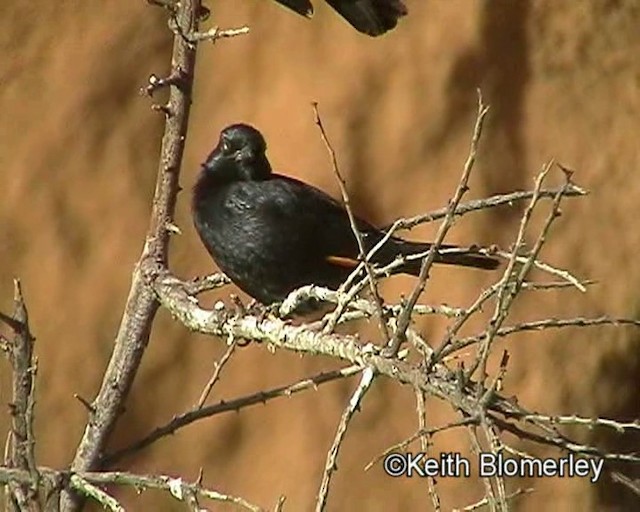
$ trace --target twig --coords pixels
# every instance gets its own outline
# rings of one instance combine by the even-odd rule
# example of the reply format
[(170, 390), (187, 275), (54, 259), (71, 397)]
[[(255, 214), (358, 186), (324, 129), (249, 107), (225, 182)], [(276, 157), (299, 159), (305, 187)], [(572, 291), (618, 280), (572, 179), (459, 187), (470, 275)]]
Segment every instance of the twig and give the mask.
[[(550, 211), (531, 252), (528, 259), (519, 271), (514, 282), (510, 282), (510, 278), (513, 274), (516, 261), (515, 254), (518, 254), (524, 242), (525, 231), (530, 221), (531, 216), (539, 198), (538, 194), (535, 194), (523, 215), (518, 235), (514, 247), (514, 256), (509, 263), (502, 279), (503, 285), (499, 290), (494, 313), (485, 332), (486, 334), (480, 345), (477, 357), (466, 374), (469, 379), (479, 367), (482, 381), (486, 378), (486, 365), (491, 344), (495, 338), (495, 334), (506, 319), (511, 305), (539, 254), (546, 240), (546, 236), (553, 222), (559, 215), (559, 207), (568, 183), (571, 176), (567, 175), (565, 185), (556, 195)], [(552, 161), (543, 168), (536, 181), (534, 192), (539, 191), (551, 167)]]
[[(349, 319), (354, 319), (372, 316), (377, 313), (377, 308), (373, 302), (363, 298), (356, 298), (350, 299), (346, 297), (344, 293), (313, 285), (306, 285), (290, 293), (280, 306), (278, 314), (281, 318), (286, 318), (301, 304), (305, 303), (312, 299), (336, 304), (340, 302), (348, 302), (347, 309), (353, 313), (358, 312), (362, 314), (353, 314)], [(445, 305), (432, 306), (419, 304), (414, 309), (414, 313), (420, 315), (436, 314), (454, 318), (462, 315), (466, 312), (463, 309)], [(383, 307), (383, 314), (387, 317), (397, 316), (403, 307), (402, 305), (397, 305), (385, 304)], [(340, 320), (344, 320), (343, 314)]]
[(73, 474), (70, 479), (71, 488), (83, 494), (84, 495), (93, 499), (112, 512), (124, 512), (125, 510), (115, 498), (77, 474)]
[[(496, 195), (486, 198), (468, 201), (457, 206), (454, 213), (458, 217), (475, 211), (488, 209), (503, 206), (512, 206), (517, 202), (531, 199), (534, 195), (534, 191), (517, 191), (509, 193)], [(393, 224), (397, 224), (396, 230), (411, 229), (418, 225), (435, 221), (443, 218), (447, 215), (448, 208), (443, 208), (410, 218), (400, 219)], [(589, 194), (586, 190), (572, 183), (567, 188), (563, 195), (570, 197), (579, 197)], [(540, 199), (553, 199), (557, 194), (560, 189), (543, 189), (539, 191), (538, 195)]]
[(185, 283), (186, 291), (191, 295), (197, 295), (201, 293), (213, 290), (230, 283), (231, 282), (229, 278), (223, 274), (219, 273), (196, 278), (190, 281)]
[[(493, 430), (491, 425), (486, 415), (481, 414), (481, 418), (480, 425), (485, 436), (489, 444), (492, 453), (497, 454), (501, 452), (502, 448), (502, 444), (498, 436)], [(508, 512), (508, 500), (506, 492), (504, 477), (497, 475), (494, 478), (495, 485), (497, 492), (497, 505), (499, 506), (498, 510)]]
[(149, 446), (159, 440), (201, 419), (208, 418), (225, 412), (238, 411), (243, 408), (258, 404), (263, 404), (275, 398), (286, 397), (312, 388), (316, 388), (323, 384), (351, 376), (363, 370), (359, 365), (353, 365), (342, 369), (328, 372), (323, 372), (288, 385), (279, 387), (230, 400), (225, 400), (213, 405), (191, 410), (175, 417), (166, 424), (156, 428), (146, 436), (126, 447), (105, 457), (105, 464), (110, 465)]
[[(586, 292), (586, 285), (591, 283), (591, 281), (585, 281), (583, 282), (566, 270), (557, 268), (549, 264), (533, 259), (532, 264), (537, 268), (548, 273), (559, 277), (575, 287), (582, 292)], [(514, 253), (498, 250), (495, 254), (509, 260), (513, 258)], [(516, 255), (514, 260), (518, 263), (525, 264), (531, 259), (530, 256), (522, 256)], [(562, 196), (566, 196), (567, 194), (563, 192)]]
[[(421, 446), (421, 452), (426, 454), (428, 452), (430, 441), (430, 437), (425, 433), (427, 429), (426, 404), (425, 394), (420, 390), (415, 390), (416, 402), (416, 410), (418, 417), (418, 428), (420, 433), (419, 437)], [(432, 475), (428, 475), (427, 478), (428, 493), (431, 500), (434, 512), (441, 512), (441, 501), (437, 491), (437, 481)]]
[(321, 512), (325, 510), (331, 479), (334, 472), (337, 468), (336, 464), (338, 453), (351, 420), (356, 411), (360, 409), (360, 403), (366, 393), (369, 389), (374, 379), (374, 370), (369, 367), (364, 370), (360, 382), (343, 413), (339, 423), (333, 443), (328, 452), (322, 479), (315, 507), (316, 512)]
[(233, 338), (229, 344), (226, 351), (220, 359), (220, 360), (214, 363), (214, 370), (211, 377), (202, 392), (197, 404), (197, 409), (202, 409), (213, 387), (218, 382), (222, 370), (229, 360), (234, 352), (237, 345), (235, 340)]
[[(492, 487), (490, 478), (486, 476), (481, 477), (485, 490), (485, 499), (491, 511), (500, 511)], [(474, 424), (467, 427), (471, 448), (477, 458), (483, 451), (477, 432), (477, 425)]]
[(591, 445), (577, 443), (566, 437), (558, 434), (540, 434), (526, 430), (517, 425), (501, 419), (494, 414), (489, 413), (491, 421), (499, 428), (512, 434), (521, 440), (525, 440), (532, 441), (538, 444), (556, 447), (566, 452), (587, 457), (594, 457), (610, 461), (640, 464), (640, 456), (635, 453), (619, 453), (605, 452), (598, 448)]
[[(500, 297), (505, 293), (504, 291), (508, 284), (514, 271), (518, 250), (523, 243), (525, 230), (527, 224), (531, 214), (533, 204), (537, 203), (538, 199), (537, 193), (542, 185), (542, 180), (548, 171), (549, 166), (546, 166), (542, 173), (537, 177), (535, 189), (528, 207), (523, 216), (518, 234), (516, 240), (514, 250), (510, 253), (509, 262), (504, 271), (502, 278), (496, 283), (481, 293), (472, 306), (468, 308), (466, 314), (455, 322), (448, 330), (443, 340), (435, 351), (432, 358), (432, 362), (438, 361), (452, 353), (451, 346), (456, 335), (462, 327), (471, 317), (475, 312), (480, 310), (488, 300), (492, 298), (497, 294), (498, 298), (497, 303), (500, 304)], [(479, 364), (479, 359), (475, 359), (473, 364)]]
[[(487, 497), (485, 497), (477, 502), (471, 505), (466, 506), (460, 509), (453, 509), (453, 512), (472, 512), (483, 508), (489, 505), (489, 501)], [(520, 488), (515, 491), (507, 495), (506, 499), (510, 501), (519, 496), (525, 494), (533, 492), (535, 490), (532, 488)]]
[[(323, 125), (318, 109), (318, 104), (314, 102), (313, 106), (315, 121), (320, 131), (321, 137), (326, 147), (330, 157), (333, 170), (338, 182), (343, 202), (349, 219), (350, 225), (358, 246), (359, 255), (359, 259), (363, 265), (368, 278), (369, 287), (377, 313), (376, 317), (378, 322), (379, 329), (383, 336), (385, 343), (389, 343), (390, 337), (385, 320), (382, 304), (383, 302), (378, 290), (377, 283), (371, 266), (367, 258), (367, 254), (362, 235), (357, 225), (357, 221), (352, 211), (349, 196), (346, 187), (345, 181), (340, 172), (335, 152), (329, 140)], [(333, 327), (328, 330), (324, 331), (329, 333)]]
[(451, 346), (457, 333), (474, 314), (482, 309), (486, 302), (494, 296), (502, 285), (501, 281), (492, 285), (481, 293), (471, 306), (467, 308), (465, 312), (461, 317), (457, 318), (453, 325), (449, 327), (443, 339), (437, 348), (433, 352), (429, 362), (430, 366), (442, 360), (452, 353)]
[(23, 327), (23, 325), (18, 321), (14, 318), (1, 312), (0, 313), (0, 321), (4, 323), (16, 332), (20, 331)]
[[(627, 326), (640, 327), (640, 320), (620, 318), (599, 317), (597, 318), (580, 318), (558, 319), (548, 319), (521, 323), (511, 326), (502, 327), (496, 331), (495, 337), (505, 337), (516, 333), (528, 331), (541, 331), (554, 328), (581, 327), (586, 327), (602, 325), (617, 326)], [(480, 333), (480, 334), (459, 339), (451, 344), (449, 348), (443, 352), (443, 357), (481, 341), (486, 333)]]
[(392, 356), (396, 354), (404, 338), (405, 333), (411, 320), (412, 311), (418, 299), (424, 288), (429, 275), (429, 271), (444, 240), (446, 235), (453, 224), (456, 210), (463, 196), (468, 190), (468, 181), (475, 162), (484, 120), (488, 112), (488, 108), (483, 102), (480, 90), (478, 90), (478, 103), (477, 114), (469, 153), (460, 180), (453, 197), (450, 201), (445, 216), (427, 256), (422, 263), (417, 283), (411, 293), (404, 309), (398, 320), (398, 327), (395, 331), (389, 347), (389, 354)]
[[(522, 285), (522, 289), (531, 291), (544, 290), (552, 290), (562, 288), (576, 287), (575, 283), (567, 281), (555, 281), (553, 282), (524, 282)], [(586, 292), (586, 286), (595, 285), (598, 282), (595, 280), (583, 280), (579, 282), (581, 287), (585, 288)]]
[(405, 450), (410, 444), (423, 437), (432, 437), (436, 434), (455, 428), (477, 424), (478, 423), (478, 419), (474, 417), (466, 417), (439, 427), (422, 428), (408, 438), (387, 448), (368, 463), (365, 467), (365, 471), (369, 470), (378, 462), (391, 453)]
[(554, 425), (582, 425), (590, 428), (601, 427), (610, 428), (615, 430), (619, 433), (623, 433), (629, 430), (640, 430), (640, 420), (636, 420), (632, 422), (622, 422), (606, 418), (588, 418), (575, 415), (565, 416), (561, 415), (553, 416), (538, 414), (527, 414), (519, 417), (520, 420), (527, 421), (545, 422)]
[(281, 496), (280, 496), (276, 505), (274, 508), (274, 512), (282, 512), (284, 508), (284, 505), (286, 501), (286, 497), (283, 495)]
[[(170, 492), (172, 496), (181, 501), (193, 494), (215, 501), (233, 504), (253, 512), (262, 512), (262, 508), (249, 502), (243, 498), (222, 493), (202, 487), (201, 482), (189, 483), (181, 479), (163, 475), (142, 475), (122, 471), (102, 472), (74, 472), (70, 474), (66, 471), (55, 470), (47, 467), (37, 467), (38, 470), (44, 478), (54, 482), (68, 479), (70, 486), (77, 490), (89, 491), (93, 497), (102, 493), (105, 500), (108, 495), (95, 486), (114, 485), (131, 487), (136, 490), (156, 489)], [(0, 483), (16, 482), (25, 484), (30, 482), (31, 477), (28, 471), (17, 469), (0, 467)], [(91, 488), (86, 487), (88, 482)], [(111, 510), (120, 510), (116, 507)]]
[(214, 43), (223, 38), (230, 38), (248, 34), (250, 30), (248, 26), (242, 26), (242, 27), (227, 29), (221, 29), (218, 27), (214, 27), (204, 32), (196, 32), (192, 33), (188, 36), (188, 40), (193, 43), (195, 42), (210, 41)]
[(611, 477), (614, 482), (617, 482), (623, 485), (636, 494), (640, 496), (640, 479), (632, 479), (618, 471), (614, 471), (611, 473)]

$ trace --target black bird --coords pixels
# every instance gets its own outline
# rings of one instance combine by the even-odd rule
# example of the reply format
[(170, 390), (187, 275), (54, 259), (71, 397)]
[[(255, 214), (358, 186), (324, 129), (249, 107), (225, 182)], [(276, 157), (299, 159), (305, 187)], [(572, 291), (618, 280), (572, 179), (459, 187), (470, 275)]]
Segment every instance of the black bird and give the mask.
[[(397, 25), (398, 18), (407, 15), (408, 11), (402, 0), (324, 0), (357, 30), (371, 36), (379, 36), (392, 29)], [(280, 4), (289, 8), (301, 15), (308, 17), (313, 16), (313, 7), (310, 0), (275, 0)]]
[[(193, 191), (192, 206), (195, 227), (203, 243), (220, 268), (238, 287), (263, 304), (282, 301), (292, 290), (311, 283), (336, 290), (358, 264), (359, 249), (347, 213), (342, 204), (315, 187), (292, 178), (273, 173), (266, 155), (266, 143), (259, 130), (244, 124), (234, 124), (221, 131), (218, 144), (207, 158)], [(440, 250), (454, 250), (436, 255), (435, 262), (485, 269), (495, 269), (499, 261), (474, 250), (444, 244)], [(406, 241), (392, 236), (376, 254), (373, 260), (376, 265), (386, 265), (399, 256), (407, 256), (428, 251), (431, 244)], [(386, 233), (362, 219), (356, 219), (367, 251), (372, 248)], [(403, 263), (395, 272), (418, 275), (421, 264), (420, 258)]]

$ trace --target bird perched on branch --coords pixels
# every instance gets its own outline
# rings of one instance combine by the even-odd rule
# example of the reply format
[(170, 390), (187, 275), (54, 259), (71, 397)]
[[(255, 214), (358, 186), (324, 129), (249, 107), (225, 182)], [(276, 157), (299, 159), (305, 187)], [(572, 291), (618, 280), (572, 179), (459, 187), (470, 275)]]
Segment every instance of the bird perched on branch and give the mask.
[[(241, 289), (265, 305), (284, 300), (291, 291), (304, 285), (312, 284), (337, 289), (359, 263), (359, 247), (346, 210), (343, 205), (322, 191), (301, 181), (273, 173), (266, 154), (266, 142), (259, 130), (244, 124), (234, 124), (222, 131), (217, 145), (205, 161), (193, 190), (192, 209), (196, 229), (203, 243), (222, 271)], [(370, 260), (377, 265), (386, 265), (401, 257), (401, 264), (392, 272), (419, 275), (421, 259), (408, 257), (426, 253), (432, 244), (411, 242), (392, 235)], [(477, 249), (442, 245), (434, 262), (484, 269), (495, 269), (499, 264), (495, 258), (479, 253)], [(385, 232), (362, 219), (356, 218), (357, 229), (362, 237), (364, 248), (368, 252), (385, 236)]]
[[(402, 0), (324, 0), (358, 31), (373, 36), (379, 36), (395, 27), (399, 18), (406, 15), (408, 11)], [(276, 0), (276, 2), (291, 9), (301, 15), (308, 17), (313, 16), (313, 7), (310, 0)]]

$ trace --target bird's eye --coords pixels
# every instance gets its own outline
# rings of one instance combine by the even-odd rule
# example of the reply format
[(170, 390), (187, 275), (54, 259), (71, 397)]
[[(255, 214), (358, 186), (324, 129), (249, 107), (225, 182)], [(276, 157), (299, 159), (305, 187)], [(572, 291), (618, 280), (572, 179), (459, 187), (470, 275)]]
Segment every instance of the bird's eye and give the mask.
[(222, 146), (221, 148), (223, 153), (225, 154), (229, 154), (231, 151), (231, 146), (230, 142), (226, 139), (223, 139), (222, 142)]

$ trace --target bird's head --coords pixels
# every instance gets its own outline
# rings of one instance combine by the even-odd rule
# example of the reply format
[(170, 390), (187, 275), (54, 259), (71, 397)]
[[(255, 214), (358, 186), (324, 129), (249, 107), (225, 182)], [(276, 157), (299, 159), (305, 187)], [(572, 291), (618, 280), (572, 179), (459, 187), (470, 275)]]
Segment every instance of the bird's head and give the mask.
[(267, 179), (271, 173), (271, 167), (266, 156), (266, 142), (261, 133), (253, 127), (245, 124), (234, 124), (222, 129), (218, 143), (203, 165), (204, 172), (223, 181), (254, 181)]

